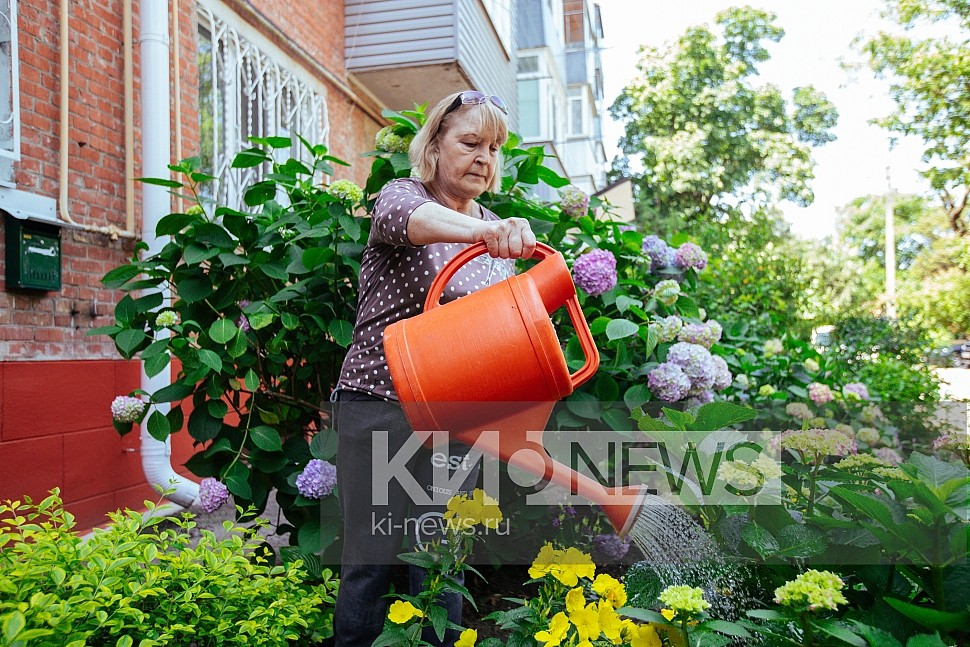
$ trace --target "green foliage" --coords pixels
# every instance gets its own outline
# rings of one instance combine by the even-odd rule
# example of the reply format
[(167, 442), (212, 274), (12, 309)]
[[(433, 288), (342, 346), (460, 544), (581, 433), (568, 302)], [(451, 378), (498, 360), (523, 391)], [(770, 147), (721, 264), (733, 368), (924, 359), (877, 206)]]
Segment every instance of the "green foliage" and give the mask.
[(860, 44), (874, 72), (891, 80), (890, 92), (896, 103), (896, 110), (876, 123), (893, 132), (921, 137), (925, 144), (923, 158), (930, 165), (924, 174), (942, 201), (951, 227), (957, 234), (966, 235), (970, 230), (966, 217), (968, 196), (970, 192), (970, 162), (966, 154), (966, 143), (970, 138), (970, 114), (966, 109), (970, 96), (966, 81), (970, 73), (970, 10), (965, 0), (886, 0), (885, 17), (906, 29), (903, 33), (884, 30)]
[[(167, 241), (157, 253), (146, 253), (105, 275), (104, 284), (130, 292), (116, 305), (114, 325), (92, 331), (112, 336), (122, 357), (143, 359), (149, 376), (167, 371), (176, 360), (179, 372), (171, 384), (148, 396), (155, 410), (148, 418), (150, 432), (161, 441), (187, 424), (188, 432), (201, 448), (187, 464), (196, 475), (217, 477), (227, 485), (238, 503), (251, 504), (261, 513), (273, 488), (290, 525), (279, 528), (308, 553), (328, 549), (336, 556), (335, 531), (320, 533), (321, 520), (338, 520), (339, 512), (335, 496), (319, 501), (299, 497), (294, 480), (312, 458), (333, 460), (335, 444), (326, 405), (351, 338), (359, 260), (369, 229), (367, 220), (354, 215), (360, 205), (330, 193), (315, 180), (316, 173), (333, 170), (325, 148), (301, 141), (315, 160), (309, 167), (293, 159), (275, 163), (274, 150), (290, 147), (289, 138), (270, 138), (235, 156), (234, 166), (250, 166), (272, 162), (272, 172), (245, 191), (246, 211), (210, 204), (201, 197), (202, 185), (212, 179), (198, 172), (197, 158), (170, 167), (179, 179), (164, 182), (196, 203), (184, 212), (162, 217), (156, 233)], [(172, 298), (165, 300), (161, 289), (170, 289)]]
[(753, 205), (770, 203), (775, 197), (805, 205), (814, 199), (808, 182), (813, 178), (812, 147), (828, 142), (838, 113), (823, 94), (810, 87), (797, 88), (789, 101), (776, 86), (754, 84), (758, 64), (769, 58), (766, 42), (778, 42), (784, 34), (771, 13), (747, 7), (725, 10), (715, 18), (716, 32), (704, 27), (690, 27), (674, 44), (660, 48), (643, 46), (636, 79), (623, 90), (610, 109), (613, 118), (627, 123), (620, 143), (622, 156), (614, 161), (613, 174), (634, 177), (641, 209), (664, 218), (676, 214), (691, 220), (711, 217), (722, 210), (729, 196)]
[[(332, 635), (332, 607), (337, 584), (328, 570), (308, 575), (301, 560), (270, 567), (261, 551), (262, 541), (249, 529), (225, 522), (226, 539), (218, 540), (211, 531), (204, 531), (194, 547), (188, 531), (196, 525), (189, 516), (173, 520), (174, 528), (162, 529), (160, 516), (144, 520), (142, 514), (128, 510), (111, 514), (112, 523), (85, 541), (74, 530), (74, 517), (64, 510), (57, 489), (37, 505), (30, 500), (0, 504), (0, 646), (17, 647), (32, 645), (137, 645), (144, 647), (167, 645), (290, 645), (300, 641), (318, 642)], [(150, 513), (156, 507), (145, 501)]]

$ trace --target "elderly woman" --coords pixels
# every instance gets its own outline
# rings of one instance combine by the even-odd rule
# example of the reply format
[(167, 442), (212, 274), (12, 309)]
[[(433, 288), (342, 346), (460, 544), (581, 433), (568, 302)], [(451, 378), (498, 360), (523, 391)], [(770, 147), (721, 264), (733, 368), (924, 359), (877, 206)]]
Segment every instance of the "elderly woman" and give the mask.
[[(361, 262), (359, 299), (353, 343), (344, 362), (335, 394), (338, 437), (338, 485), (344, 522), (341, 582), (335, 612), (335, 635), (337, 647), (370, 646), (382, 629), (389, 605), (385, 599), (399, 552), (432, 536), (453, 490), (441, 483), (462, 483), (458, 491), (470, 492), (477, 479), (478, 456), (470, 456), (468, 447), (457, 445), (429, 450), (416, 443), (393, 388), (383, 351), (383, 331), (390, 323), (421, 313), (428, 288), (441, 267), (469, 244), (485, 241), (489, 254), (463, 266), (445, 288), (443, 300), (453, 300), (512, 275), (515, 258), (530, 258), (537, 242), (526, 220), (518, 218), (501, 219), (475, 201), (483, 192), (498, 190), (501, 179), (499, 152), (507, 138), (506, 107), (501, 98), (466, 90), (443, 99), (431, 112), (408, 152), (419, 179), (398, 179), (384, 187), (373, 210), (371, 234)], [(461, 598), (450, 594), (442, 601), (452, 622), (461, 623)], [(410, 583), (412, 595), (420, 591), (424, 573), (411, 566)], [(450, 630), (443, 644), (452, 644), (458, 635)], [(437, 642), (429, 631), (424, 638)]]

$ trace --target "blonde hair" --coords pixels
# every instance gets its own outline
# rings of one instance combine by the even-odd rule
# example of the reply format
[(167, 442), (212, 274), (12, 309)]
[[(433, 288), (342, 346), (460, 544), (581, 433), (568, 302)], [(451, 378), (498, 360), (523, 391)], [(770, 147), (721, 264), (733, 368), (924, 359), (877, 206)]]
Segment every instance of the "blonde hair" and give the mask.
[[(437, 173), (438, 151), (438, 137), (450, 127), (451, 117), (456, 114), (474, 110), (479, 116), (478, 132), (481, 137), (495, 141), (500, 146), (504, 145), (508, 137), (508, 127), (504, 113), (488, 99), (482, 104), (460, 104), (449, 113), (450, 108), (462, 93), (458, 92), (445, 97), (429, 112), (423, 126), (418, 132), (409, 147), (409, 157), (413, 169), (418, 178), (425, 182), (433, 181)], [(501, 188), (502, 168), (502, 161), (500, 153), (497, 157), (492, 179), (488, 191), (495, 192)]]

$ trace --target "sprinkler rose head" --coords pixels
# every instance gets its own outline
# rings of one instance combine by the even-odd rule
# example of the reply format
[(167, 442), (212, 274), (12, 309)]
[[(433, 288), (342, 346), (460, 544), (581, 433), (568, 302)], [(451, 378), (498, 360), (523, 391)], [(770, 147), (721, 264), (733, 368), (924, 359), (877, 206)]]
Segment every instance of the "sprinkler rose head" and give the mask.
[(638, 516), (641, 514), (648, 497), (652, 497), (644, 486), (625, 486), (623, 487), (607, 488), (608, 495), (600, 501), (596, 501), (603, 510), (617, 534), (622, 538), (626, 537), (632, 529)]

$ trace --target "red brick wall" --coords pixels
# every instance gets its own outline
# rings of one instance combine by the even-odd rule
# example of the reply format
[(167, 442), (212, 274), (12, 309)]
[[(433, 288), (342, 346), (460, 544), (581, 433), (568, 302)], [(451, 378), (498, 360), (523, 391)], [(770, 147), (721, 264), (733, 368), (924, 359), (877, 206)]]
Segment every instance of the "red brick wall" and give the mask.
[[(0, 218), (0, 500), (29, 494), (38, 499), (57, 485), (82, 528), (104, 522), (104, 512), (125, 506), (139, 507), (143, 499), (156, 497), (142, 477), (137, 430), (121, 439), (110, 424), (110, 400), (139, 386), (137, 364), (120, 360), (109, 338), (85, 336), (89, 329), (112, 323), (114, 305), (122, 294), (102, 287), (99, 278), (131, 257), (133, 241), (84, 230), (62, 228), (62, 289), (58, 292), (17, 291), (6, 287), (4, 276), (4, 225)], [(68, 213), (83, 227), (125, 226), (125, 202), (122, 52), (122, 0), (71, 0), (68, 47), (70, 52)], [(318, 77), (327, 90), (331, 153), (354, 164), (349, 170), (338, 166), (338, 176), (364, 183), (370, 162), (358, 156), (373, 147), (373, 137), (380, 125), (379, 108), (350, 92), (343, 61), (343, 1), (295, 3), (278, 0), (226, 0), (239, 17), (258, 30), (311, 73), (323, 67), (335, 80)], [(60, 8), (59, 0), (19, 0), (18, 5), (22, 159), (14, 165), (17, 189), (59, 198)], [(182, 157), (198, 154), (196, 7), (192, 0), (181, 0), (179, 17)], [(135, 177), (140, 176), (138, 0), (133, 1)], [(174, 465), (180, 465), (192, 454), (191, 439), (184, 433), (174, 435)], [(140, 218), (140, 187), (134, 184), (136, 225)]]

